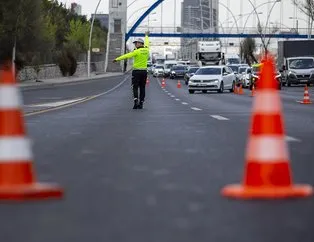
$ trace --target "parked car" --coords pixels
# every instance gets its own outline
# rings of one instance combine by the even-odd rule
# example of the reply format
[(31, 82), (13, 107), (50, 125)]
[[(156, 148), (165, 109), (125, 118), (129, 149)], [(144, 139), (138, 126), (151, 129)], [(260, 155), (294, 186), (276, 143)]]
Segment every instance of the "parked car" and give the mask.
[(154, 69), (153, 76), (156, 77), (163, 76), (164, 74), (164, 69), (163, 65), (156, 65)]
[(148, 63), (147, 67), (147, 71), (149, 74), (153, 73), (152, 68), (153, 68), (153, 64), (149, 63)]
[(234, 92), (236, 77), (232, 70), (227, 66), (208, 66), (204, 67), (201, 67), (190, 79), (188, 86), (189, 93), (192, 94), (196, 91), (201, 91), (205, 93), (208, 91), (216, 91), (219, 93), (223, 93), (225, 89), (229, 90), (230, 92)]
[(177, 61), (174, 60), (168, 61), (169, 60), (165, 61), (164, 66), (164, 77), (166, 77), (170, 76), (171, 68), (178, 63), (177, 62)]
[(171, 68), (170, 77), (172, 79), (174, 79), (178, 77), (182, 77), (182, 78), (184, 77), (186, 72), (187, 72), (187, 66), (181, 65), (176, 65)]
[[(258, 87), (258, 83), (259, 79), (260, 70), (263, 64), (261, 63), (257, 64), (252, 65), (252, 71), (250, 79), (250, 83), (249, 87), (251, 91), (253, 87), (253, 84), (256, 89)], [(282, 75), (277, 70), (276, 73), (275, 78), (278, 84), (278, 89), (281, 90), (282, 84)]]
[(239, 64), (229, 64), (231, 65), (227, 65), (231, 70), (232, 68), (232, 70), (236, 77), (236, 83), (238, 83), (240, 78), (239, 70), (240, 66)]
[(237, 84), (240, 84), (245, 88), (249, 87), (250, 83), (251, 73), (251, 67), (245, 66), (240, 66), (239, 71), (239, 76), (240, 74), (239, 81)]
[(190, 79), (199, 69), (199, 67), (196, 67), (192, 66), (190, 67), (189, 67), (187, 72), (186, 73), (184, 77), (185, 81), (185, 83), (187, 86)]

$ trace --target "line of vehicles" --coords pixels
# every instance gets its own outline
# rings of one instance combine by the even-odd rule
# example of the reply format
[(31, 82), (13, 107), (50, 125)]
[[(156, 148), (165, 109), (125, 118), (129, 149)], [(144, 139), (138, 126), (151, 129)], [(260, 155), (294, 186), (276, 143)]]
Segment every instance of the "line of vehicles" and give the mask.
[[(251, 89), (258, 86), (260, 71), (263, 65), (262, 63), (257, 63), (250, 66), (246, 64), (241, 64), (241, 58), (237, 55), (223, 55), (219, 41), (197, 41), (196, 52), (192, 53), (191, 61), (175, 60), (159, 60), (154, 64), (150, 64), (148, 70), (154, 77), (168, 77), (172, 79), (179, 78), (184, 79), (190, 93), (197, 91), (207, 92), (208, 91), (215, 91), (222, 92), (225, 90), (233, 91), (236, 85), (241, 85), (245, 88)], [(285, 85), (290, 86), (293, 84), (314, 84), (314, 41), (309, 40), (291, 41), (278, 41), (278, 52), (275, 78), (278, 84), (278, 89)]]

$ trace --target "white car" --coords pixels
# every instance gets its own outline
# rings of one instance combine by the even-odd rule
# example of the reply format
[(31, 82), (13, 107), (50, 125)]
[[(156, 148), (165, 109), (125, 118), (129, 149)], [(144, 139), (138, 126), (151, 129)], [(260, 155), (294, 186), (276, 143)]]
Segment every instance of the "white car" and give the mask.
[(156, 65), (154, 69), (153, 74), (154, 77), (163, 76), (164, 74), (164, 67), (161, 65)]
[(202, 91), (204, 94), (208, 91), (216, 91), (222, 94), (226, 89), (233, 93), (235, 87), (236, 77), (232, 70), (226, 66), (205, 66), (207, 67), (202, 67), (196, 72), (194, 76), (191, 77), (188, 83), (188, 89), (190, 94), (192, 94), (196, 91)]
[(250, 83), (251, 73), (251, 68), (249, 67), (244, 66), (239, 68), (240, 79), (240, 83), (242, 84), (244, 88), (249, 87)]

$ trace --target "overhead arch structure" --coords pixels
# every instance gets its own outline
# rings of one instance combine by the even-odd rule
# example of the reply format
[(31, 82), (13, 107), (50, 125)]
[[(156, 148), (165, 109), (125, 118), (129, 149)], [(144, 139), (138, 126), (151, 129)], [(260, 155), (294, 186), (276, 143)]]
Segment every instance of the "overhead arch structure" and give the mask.
[[(172, 37), (183, 38), (181, 37), (188, 38), (223, 38), (245, 38), (249, 37), (253, 38), (257, 38), (261, 37), (261, 35), (262, 34), (246, 34), (242, 33), (234, 34), (230, 34), (222, 33), (224, 34), (214, 33), (197, 33), (193, 34), (187, 33), (151, 33), (150, 36), (153, 37)], [(161, 4), (165, 0), (156, 0), (156, 2), (150, 7), (146, 11), (136, 22), (129, 31), (126, 35), (125, 41), (128, 41), (130, 37), (143, 37), (145, 33), (135, 33), (135, 31), (146, 17)], [(264, 37), (277, 38), (287, 38), (285, 39), (294, 38), (304, 39), (308, 38), (308, 36), (303, 34), (287, 33), (280, 33), (278, 34), (263, 34), (262, 36)], [(226, 9), (226, 6), (222, 6), (225, 7)], [(312, 39), (314, 36), (313, 34)]]
[(165, 1), (163, 0), (157, 0), (146, 12), (142, 15), (132, 27), (126, 35), (126, 41), (128, 41), (128, 39), (132, 36), (133, 36), (134, 33), (136, 29), (149, 14), (155, 9), (163, 2)]

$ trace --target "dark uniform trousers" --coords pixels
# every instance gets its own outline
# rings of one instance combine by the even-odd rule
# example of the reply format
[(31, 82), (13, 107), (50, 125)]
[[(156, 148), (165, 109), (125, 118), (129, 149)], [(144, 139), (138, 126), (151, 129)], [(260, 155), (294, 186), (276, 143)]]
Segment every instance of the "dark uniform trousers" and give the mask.
[[(144, 102), (145, 100), (145, 91), (147, 76), (147, 70), (133, 70), (132, 73), (132, 84), (134, 100), (138, 100), (139, 97), (140, 102)], [(138, 91), (139, 89), (140, 91), (140, 97), (137, 96), (139, 96)]]

